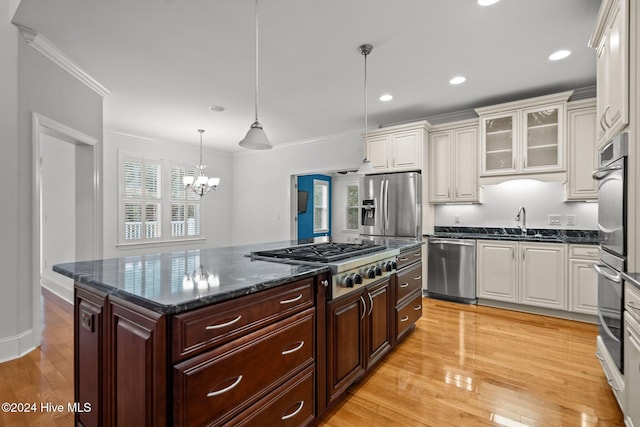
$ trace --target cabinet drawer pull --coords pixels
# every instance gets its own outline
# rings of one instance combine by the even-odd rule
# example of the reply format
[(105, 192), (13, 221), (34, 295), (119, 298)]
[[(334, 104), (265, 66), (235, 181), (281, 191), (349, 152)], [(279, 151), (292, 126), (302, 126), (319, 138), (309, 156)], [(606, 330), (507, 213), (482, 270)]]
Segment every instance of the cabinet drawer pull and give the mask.
[(598, 360), (602, 361), (603, 363), (604, 359), (600, 352), (596, 352), (596, 354), (595, 354)]
[(628, 301), (627, 304), (629, 307), (637, 311), (640, 311), (640, 306), (636, 305), (635, 301)]
[(369, 292), (368, 294), (370, 302), (370, 308), (368, 314), (370, 315), (372, 313), (373, 309), (374, 302), (371, 294)]
[(362, 303), (363, 308), (363, 312), (360, 318), (360, 320), (364, 319), (365, 316), (367, 311), (366, 308), (366, 303), (363, 297), (361, 296), (360, 295), (360, 300)]
[(402, 283), (401, 285), (400, 283), (400, 288), (405, 288), (409, 286), (409, 284), (407, 283)]
[(403, 316), (400, 320), (401, 322), (405, 322), (409, 320), (409, 316)]
[(417, 275), (419, 276), (416, 276), (412, 279), (417, 280), (421, 280), (422, 276), (421, 278), (421, 275)]
[(293, 353), (299, 350), (303, 347), (305, 342), (304, 341), (300, 341), (300, 343), (295, 347), (291, 349), (282, 351), (281, 353), (282, 355), (286, 355), (292, 353)]
[(239, 321), (242, 317), (242, 315), (238, 315), (236, 318), (228, 322), (223, 323), (219, 324), (206, 326), (205, 330), (213, 330), (223, 328), (231, 325)]
[(242, 374), (238, 376), (234, 383), (227, 387), (220, 390), (207, 393), (207, 397), (212, 397), (220, 395), (229, 391), (236, 387), (241, 381), (243, 378)]
[(607, 121), (607, 115), (608, 111), (610, 108), (610, 106), (607, 106), (603, 113), (602, 120), (603, 118), (603, 122), (607, 129), (611, 127), (611, 126)]
[(304, 401), (300, 401), (298, 405), (299, 405), (297, 409), (290, 414), (282, 416), (281, 418), (282, 420), (286, 420), (291, 418), (298, 414), (302, 409), (304, 405)]
[(413, 256), (417, 258), (417, 257), (421, 257), (421, 253), (414, 253)]
[(587, 254), (588, 256), (597, 257), (599, 255), (597, 251), (588, 251)]
[(420, 305), (418, 305), (414, 307), (414, 310), (417, 311), (423, 308), (422, 307), (421, 305)]
[(408, 258), (406, 257), (401, 257), (403, 258), (399, 258), (398, 261), (403, 261), (401, 262), (408, 261)]
[(302, 299), (303, 295), (301, 294), (297, 295), (299, 296), (286, 300), (284, 300), (280, 301), (280, 305), (281, 303), (282, 305), (298, 301), (301, 299)]
[(608, 379), (608, 381), (607, 381), (609, 385), (613, 390), (617, 392), (620, 391), (618, 387), (615, 384), (613, 380), (614, 379)]

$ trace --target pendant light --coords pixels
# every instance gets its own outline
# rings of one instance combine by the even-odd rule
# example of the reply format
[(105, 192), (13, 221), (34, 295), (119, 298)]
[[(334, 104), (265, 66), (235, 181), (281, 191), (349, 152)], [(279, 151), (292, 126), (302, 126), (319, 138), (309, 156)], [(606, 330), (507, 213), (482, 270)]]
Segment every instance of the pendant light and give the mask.
[(202, 156), (203, 151), (202, 144), (202, 134), (206, 131), (202, 129), (198, 129), (200, 136), (200, 163), (196, 167), (200, 174), (196, 177), (192, 176), (184, 176), (183, 180), (184, 188), (192, 191), (202, 197), (210, 191), (216, 189), (220, 182), (220, 178), (215, 177), (209, 178), (205, 175), (205, 170), (208, 166), (203, 163)]
[(259, 47), (258, 38), (259, 33), (258, 4), (258, 0), (256, 0), (255, 3), (255, 82), (255, 120), (251, 125), (244, 139), (239, 142), (239, 145), (244, 148), (260, 150), (271, 149), (272, 145), (269, 141), (265, 133), (261, 124), (258, 120), (258, 115), (259, 69), (258, 65), (259, 59)]
[(367, 140), (368, 120), (367, 85), (367, 57), (371, 52), (374, 47), (370, 44), (364, 44), (359, 46), (358, 50), (364, 57), (364, 130), (363, 149), (364, 159), (357, 172), (357, 173), (362, 175), (374, 172), (372, 164), (367, 158)]

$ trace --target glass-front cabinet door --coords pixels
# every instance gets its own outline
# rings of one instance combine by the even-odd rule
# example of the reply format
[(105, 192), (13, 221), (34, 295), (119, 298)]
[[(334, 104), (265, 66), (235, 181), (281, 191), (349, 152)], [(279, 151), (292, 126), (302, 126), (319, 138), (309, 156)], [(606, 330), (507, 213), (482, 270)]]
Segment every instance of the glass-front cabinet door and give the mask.
[(535, 172), (559, 170), (563, 169), (563, 161), (562, 138), (563, 132), (562, 125), (564, 121), (559, 119), (564, 113), (564, 105), (555, 105), (521, 110), (522, 126), (522, 155), (520, 167), (523, 172)]
[(481, 120), (482, 150), (482, 175), (499, 175), (512, 173), (516, 172), (517, 168), (516, 159), (518, 155), (516, 148), (516, 129), (518, 112), (515, 111), (485, 116)]

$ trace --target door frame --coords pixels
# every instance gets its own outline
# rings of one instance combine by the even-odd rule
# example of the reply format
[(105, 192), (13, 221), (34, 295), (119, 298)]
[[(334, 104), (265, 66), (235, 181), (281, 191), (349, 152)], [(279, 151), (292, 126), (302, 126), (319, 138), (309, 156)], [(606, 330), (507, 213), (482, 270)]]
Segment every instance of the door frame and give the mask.
[[(98, 225), (101, 223), (101, 198), (99, 174), (101, 157), (99, 152), (97, 139), (56, 121), (41, 114), (33, 112), (32, 117), (32, 199), (33, 205), (32, 228), (34, 239), (32, 259), (33, 317), (33, 337), (34, 347), (38, 347), (41, 341), (40, 318), (40, 275), (42, 251), (42, 174), (40, 158), (41, 154), (41, 134), (47, 134), (72, 144), (82, 146), (86, 146), (91, 149), (92, 164), (90, 166), (90, 171), (83, 173), (80, 179), (89, 179), (92, 192), (92, 202), (89, 208), (90, 226), (91, 232), (83, 237), (92, 239), (89, 245), (89, 254), (83, 253), (90, 259), (96, 259), (101, 253), (102, 240), (101, 229)], [(76, 246), (76, 256), (78, 250)]]

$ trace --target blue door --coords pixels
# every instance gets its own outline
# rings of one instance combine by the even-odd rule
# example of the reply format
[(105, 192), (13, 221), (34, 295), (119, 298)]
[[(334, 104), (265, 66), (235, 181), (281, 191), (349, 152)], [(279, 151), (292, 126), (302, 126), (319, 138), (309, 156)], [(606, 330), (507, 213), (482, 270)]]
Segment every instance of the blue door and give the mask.
[(298, 198), (298, 239), (306, 239), (323, 236), (331, 236), (331, 177), (326, 175), (314, 174), (313, 175), (297, 176)]

